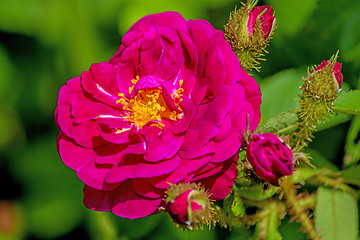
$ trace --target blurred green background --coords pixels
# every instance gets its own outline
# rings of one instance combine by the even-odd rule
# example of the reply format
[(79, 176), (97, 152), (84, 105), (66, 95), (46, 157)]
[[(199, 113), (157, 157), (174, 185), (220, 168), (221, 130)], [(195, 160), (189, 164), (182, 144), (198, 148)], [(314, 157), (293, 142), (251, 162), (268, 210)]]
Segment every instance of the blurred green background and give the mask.
[[(181, 239), (249, 239), (252, 229), (234, 228), (231, 232), (223, 228), (186, 233), (175, 228), (165, 213), (133, 221), (116, 217), (110, 214), (94, 212), (85, 208), (82, 203), (82, 184), (74, 172), (63, 164), (57, 153), (56, 146), (57, 129), (53, 119), (59, 89), (71, 78), (78, 76), (94, 62), (107, 61), (120, 45), (121, 37), (136, 20), (145, 15), (169, 10), (178, 11), (187, 19), (205, 18), (218, 29), (223, 29), (230, 12), (241, 5), (239, 1), (229, 0), (161, 0), (157, 1), (139, 0), (0, 0), (0, 239)], [(301, 79), (306, 72), (307, 67), (327, 59), (339, 49), (340, 53), (339, 61), (343, 63), (344, 84), (342, 89), (359, 88), (360, 52), (360, 0), (267, 0), (258, 3), (273, 6), (278, 20), (278, 27), (268, 49), (267, 61), (263, 62), (261, 72), (253, 74), (261, 86), (263, 94), (263, 121), (283, 111), (295, 108)], [(343, 168), (343, 157), (348, 151), (347, 135), (353, 119), (341, 115), (336, 122), (316, 134), (316, 139), (310, 146), (312, 152), (317, 154), (318, 166), (327, 166), (335, 170)], [(299, 232), (297, 223), (289, 224), (286, 217), (280, 229), (285, 239), (306, 239), (305, 235)], [(359, 147), (358, 127), (353, 127), (355, 134), (352, 144), (353, 148)], [(359, 160), (353, 149), (350, 155), (353, 163)], [(330, 126), (341, 123), (335, 127)]]

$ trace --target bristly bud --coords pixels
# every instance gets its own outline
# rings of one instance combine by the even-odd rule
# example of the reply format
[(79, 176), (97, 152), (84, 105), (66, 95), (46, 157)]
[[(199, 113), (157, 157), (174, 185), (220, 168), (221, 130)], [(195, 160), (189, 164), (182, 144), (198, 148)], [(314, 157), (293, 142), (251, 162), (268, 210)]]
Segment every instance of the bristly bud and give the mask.
[(177, 226), (187, 230), (191, 230), (199, 228), (202, 228), (203, 224), (205, 223), (211, 226), (215, 221), (213, 217), (214, 211), (211, 206), (212, 202), (208, 193), (201, 187), (195, 183), (185, 183), (183, 184), (172, 185), (166, 192), (167, 197), (165, 201), (166, 201), (166, 209), (170, 216), (177, 225)]
[(324, 121), (327, 117), (333, 113), (332, 106), (333, 101), (337, 99), (337, 93), (342, 85), (343, 77), (341, 70), (342, 64), (337, 62), (338, 52), (327, 61), (324, 61), (318, 66), (313, 67), (308, 70), (307, 76), (303, 78), (304, 84), (300, 87), (301, 93), (299, 102), (300, 108), (298, 114), (300, 121), (298, 125), (298, 129), (293, 133), (293, 138), (292, 147), (305, 147), (308, 141), (313, 137), (312, 133), (316, 130), (315, 125)]
[(276, 25), (276, 19), (273, 10), (271, 6), (259, 6), (255, 7), (258, 1), (259, 0), (248, 0), (240, 9), (236, 10), (231, 13), (227, 24), (224, 26), (225, 30), (225, 38), (229, 41), (243, 68), (248, 71), (254, 69), (258, 70), (259, 72), (260, 66), (259, 60), (265, 60), (260, 57), (264, 56), (263, 52), (267, 53), (265, 49), (274, 32)]
[(310, 68), (307, 75), (304, 79), (304, 84), (301, 86), (302, 94), (315, 99), (315, 100), (319, 99), (327, 101), (333, 101), (336, 99), (338, 90), (340, 89), (343, 80), (343, 76), (341, 70), (342, 64), (337, 62), (338, 51), (335, 56), (331, 57), (328, 61), (324, 60), (319, 66)]

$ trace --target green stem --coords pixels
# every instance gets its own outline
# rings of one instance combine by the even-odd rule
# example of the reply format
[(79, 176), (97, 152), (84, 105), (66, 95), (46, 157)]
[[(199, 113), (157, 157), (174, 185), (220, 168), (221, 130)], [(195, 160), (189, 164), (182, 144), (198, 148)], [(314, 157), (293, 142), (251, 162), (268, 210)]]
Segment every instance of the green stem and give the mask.
[(320, 236), (315, 229), (312, 219), (311, 221), (308, 213), (307, 213), (305, 208), (303, 206), (299, 205), (299, 201), (297, 197), (296, 196), (296, 192), (295, 185), (292, 184), (289, 178), (284, 178), (283, 182), (282, 183), (282, 191), (285, 197), (285, 200), (288, 206), (289, 210), (289, 214), (290, 214), (301, 224), (303, 229), (305, 233), (307, 233), (309, 239), (318, 240), (320, 240)]
[(341, 178), (336, 178), (334, 179), (327, 176), (321, 175), (316, 175), (318, 176), (314, 176), (314, 180), (315, 180), (319, 183), (316, 185), (322, 185), (327, 187), (331, 187), (337, 189), (347, 192), (351, 194), (356, 198), (357, 198), (357, 192), (352, 188), (345, 184), (343, 179)]

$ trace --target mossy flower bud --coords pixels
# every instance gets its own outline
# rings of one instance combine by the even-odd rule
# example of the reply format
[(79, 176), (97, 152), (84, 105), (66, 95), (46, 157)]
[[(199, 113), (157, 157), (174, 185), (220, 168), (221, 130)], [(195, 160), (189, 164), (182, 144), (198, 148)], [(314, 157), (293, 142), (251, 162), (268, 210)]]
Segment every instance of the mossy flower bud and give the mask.
[(276, 20), (272, 6), (256, 6), (257, 0), (248, 0), (241, 8), (231, 13), (228, 22), (225, 26), (225, 37), (230, 43), (234, 51), (238, 57), (242, 67), (247, 70), (251, 70), (253, 69), (259, 70), (259, 60), (263, 60), (262, 57), (266, 47), (273, 34), (276, 24)]
[(203, 223), (211, 224), (213, 222), (212, 217), (212, 212), (211, 201), (207, 192), (202, 188), (198, 185), (194, 183), (186, 183), (184, 184), (179, 184), (171, 186), (167, 191), (166, 205), (166, 209), (170, 216), (176, 224), (180, 227), (185, 229), (192, 230), (196, 228), (202, 227)]
[(309, 72), (305, 78), (303, 86), (301, 88), (304, 93), (312, 97), (317, 99), (330, 100), (334, 100), (336, 97), (338, 91), (341, 87), (343, 79), (343, 74), (342, 76), (341, 70), (342, 64), (336, 61), (336, 57), (328, 61), (324, 60), (320, 65), (314, 68), (314, 66)]

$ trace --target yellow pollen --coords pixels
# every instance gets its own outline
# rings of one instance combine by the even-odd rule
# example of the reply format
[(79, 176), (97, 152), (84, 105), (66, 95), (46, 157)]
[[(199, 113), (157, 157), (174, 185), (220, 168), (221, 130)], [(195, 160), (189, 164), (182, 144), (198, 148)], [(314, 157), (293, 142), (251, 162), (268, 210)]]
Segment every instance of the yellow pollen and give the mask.
[[(122, 118), (130, 122), (134, 125), (135, 124), (138, 128), (142, 128), (145, 124), (149, 123), (151, 125), (156, 126), (163, 129), (165, 125), (161, 119), (166, 119), (176, 121), (182, 118), (182, 114), (175, 111), (170, 110), (165, 101), (162, 92), (161, 88), (151, 88), (147, 89), (139, 90), (135, 96), (131, 99), (126, 99), (123, 93), (118, 94), (119, 98), (115, 103), (123, 105), (122, 107), (125, 112), (119, 115)], [(181, 79), (179, 83), (180, 86), (171, 96), (173, 99), (176, 106), (180, 109), (179, 103), (183, 100), (182, 98), (184, 90), (181, 86), (183, 82)], [(131, 81), (135, 85), (139, 79), (138, 75), (136, 78)], [(135, 86), (131, 86), (129, 89), (129, 94), (131, 94)], [(121, 130), (117, 131), (121, 133)]]
[(135, 85), (140, 78), (137, 74), (136, 78), (131, 80), (131, 82)]

